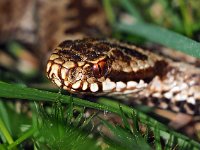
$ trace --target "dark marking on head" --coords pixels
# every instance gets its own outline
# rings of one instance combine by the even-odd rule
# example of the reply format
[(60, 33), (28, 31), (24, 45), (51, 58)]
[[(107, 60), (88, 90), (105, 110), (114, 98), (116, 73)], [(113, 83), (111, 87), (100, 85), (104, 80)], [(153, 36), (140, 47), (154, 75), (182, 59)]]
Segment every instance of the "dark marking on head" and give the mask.
[(68, 48), (74, 44), (75, 43), (71, 40), (66, 40), (62, 42), (57, 46), (63, 49), (67, 47)]
[(81, 57), (75, 52), (71, 50), (62, 49), (64, 50), (60, 50), (58, 53), (60, 56), (60, 58), (66, 61), (70, 61), (70, 60), (74, 61), (78, 62), (76, 61), (81, 61)]
[(142, 69), (137, 71), (138, 72), (129, 72), (129, 73), (121, 71), (112, 70), (109, 75), (109, 78), (113, 81), (118, 82), (116, 81), (121, 81), (125, 82), (130, 81), (140, 81), (138, 80), (142, 79), (146, 82), (148, 83), (149, 82), (155, 77), (155, 75), (161, 76), (161, 77), (165, 75), (167, 67), (167, 63), (164, 61), (159, 61), (155, 63), (154, 67), (150, 67), (146, 69)]
[(125, 53), (126, 54), (136, 58), (140, 60), (147, 60), (148, 58), (149, 57), (141, 53), (134, 49), (129, 48), (128, 46), (122, 45), (118, 42), (119, 43), (110, 42), (112, 43), (110, 43), (106, 41), (101, 41), (104, 43), (108, 45), (114, 49), (118, 50), (119, 52), (119, 50)]
[(118, 46), (118, 48), (119, 48), (127, 54), (137, 58), (138, 59), (143, 60), (147, 60), (147, 56), (141, 53), (140, 53), (137, 51), (133, 49), (128, 48), (123, 46)]
[(113, 58), (117, 58), (118, 59), (129, 63), (130, 60), (131, 62), (131, 60), (130, 56), (124, 54), (123, 52), (116, 49), (112, 51), (113, 55), (112, 56)]

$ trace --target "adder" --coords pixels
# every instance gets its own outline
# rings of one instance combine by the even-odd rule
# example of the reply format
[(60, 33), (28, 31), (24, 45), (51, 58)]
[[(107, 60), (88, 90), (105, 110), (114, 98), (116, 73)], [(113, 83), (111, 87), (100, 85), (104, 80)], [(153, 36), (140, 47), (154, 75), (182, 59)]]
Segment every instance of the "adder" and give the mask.
[[(181, 112), (198, 117), (200, 113), (200, 70), (196, 63), (200, 60), (185, 55), (162, 48), (162, 51), (153, 51), (141, 48), (132, 44), (129, 44), (108, 38), (111, 34), (111, 29), (108, 25), (104, 11), (102, 9), (101, 1), (87, 0), (80, 0), (70, 1), (62, 0), (58, 1), (40, 0), (19, 1), (13, 1), (1, 2), (1, 7), (11, 9), (2, 9), (0, 28), (0, 42), (12, 39), (16, 39), (34, 47), (35, 53), (42, 61), (45, 65), (45, 58), (49, 52), (50, 56), (47, 62), (46, 72), (49, 79), (59, 87), (70, 92), (75, 93), (97, 95), (105, 95), (117, 98), (130, 105), (134, 103), (144, 104), (152, 107), (153, 106), (165, 109), (169, 109), (176, 112)], [(176, 58), (173, 53), (178, 53)]]
[[(96, 5), (96, 13), (91, 13), (89, 7), (85, 13), (82, 9), (87, 6), (81, 6), (80, 3), (73, 3), (68, 6), (74, 6), (76, 4), (80, 6), (78, 13), (80, 19), (77, 24), (71, 26), (71, 28), (65, 29), (66, 34), (70, 34), (70, 37), (64, 37), (68, 39), (60, 43), (53, 51), (48, 61), (46, 70), (48, 78), (58, 86), (70, 92), (76, 93), (98, 95), (106, 95), (122, 99), (130, 104), (131, 103), (135, 103), (144, 104), (150, 106), (155, 106), (164, 109), (170, 109), (176, 112), (181, 112), (193, 115), (200, 115), (200, 70), (198, 67), (182, 62), (177, 62), (144, 49), (131, 44), (129, 44), (109, 39), (106, 40), (91, 38), (96, 36), (90, 34), (92, 27), (95, 27), (96, 31), (102, 31), (105, 21), (99, 20), (98, 16), (98, 12), (103, 13), (97, 9), (99, 5)], [(72, 15), (65, 18), (68, 22), (74, 19)], [(77, 34), (81, 34), (81, 36), (77, 37)], [(91, 23), (96, 23), (95, 26)], [(89, 23), (85, 21), (91, 21)], [(74, 36), (72, 41), (72, 35)]]

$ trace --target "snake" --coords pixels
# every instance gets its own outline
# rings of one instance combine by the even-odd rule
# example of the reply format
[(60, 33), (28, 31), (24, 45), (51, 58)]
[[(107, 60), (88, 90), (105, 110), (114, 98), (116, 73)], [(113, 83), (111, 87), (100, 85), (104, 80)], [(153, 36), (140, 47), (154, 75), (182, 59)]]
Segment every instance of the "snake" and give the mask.
[[(51, 43), (45, 45), (54, 45), (47, 48), (49, 49), (53, 49), (48, 60), (47, 59), (46, 71), (47, 77), (57, 86), (69, 92), (79, 95), (108, 96), (121, 100), (128, 105), (140, 104), (163, 109), (171, 110), (175, 112), (180, 112), (191, 115), (200, 115), (200, 69), (195, 65), (182, 61), (177, 61), (171, 57), (167, 57), (158, 53), (133, 44), (120, 41), (109, 38), (110, 34), (110, 29), (106, 22), (106, 18), (101, 5), (100, 1), (94, 1), (86, 0), (84, 1), (69, 2), (67, 9), (69, 11), (65, 15), (64, 22), (69, 25), (64, 28), (58, 28), (66, 35), (57, 34), (61, 32), (56, 32), (56, 36), (50, 36), (46, 34), (44, 43)], [(58, 22), (64, 19), (56, 17)]]
[[(168, 57), (168, 52), (163, 49), (159, 52), (154, 49), (153, 51), (133, 44), (120, 41), (110, 38), (112, 30), (108, 23), (107, 19), (100, 0), (62, 0), (56, 1), (44, 0), (26, 1), (20, 0), (20, 3), (16, 0), (11, 1), (1, 1), (0, 6), (4, 8), (8, 7), (9, 9), (2, 9), (1, 17), (0, 30), (0, 42), (12, 40), (22, 41), (27, 45), (31, 45), (34, 50), (35, 55), (42, 61), (41, 66), (45, 65), (47, 77), (60, 88), (72, 93), (97, 96), (110, 96), (121, 100), (129, 105), (136, 103), (158, 108), (167, 109), (177, 112), (182, 112), (191, 115), (200, 115), (200, 71), (199, 66), (186, 61), (188, 57), (176, 57), (173, 51)], [(49, 58), (45, 61), (48, 54), (50, 54)]]
[(95, 95), (105, 95), (120, 98), (124, 98), (125, 101), (130, 101), (157, 107), (164, 109), (169, 109), (177, 112), (181, 112), (192, 115), (200, 115), (200, 73), (199, 69), (187, 64), (175, 62), (172, 61), (155, 54), (149, 51), (133, 45), (109, 39), (105, 40), (104, 39), (84, 38), (77, 40), (67, 40), (62, 42), (55, 48), (50, 57), (47, 64), (46, 70), (48, 78), (59, 87), (72, 93)]

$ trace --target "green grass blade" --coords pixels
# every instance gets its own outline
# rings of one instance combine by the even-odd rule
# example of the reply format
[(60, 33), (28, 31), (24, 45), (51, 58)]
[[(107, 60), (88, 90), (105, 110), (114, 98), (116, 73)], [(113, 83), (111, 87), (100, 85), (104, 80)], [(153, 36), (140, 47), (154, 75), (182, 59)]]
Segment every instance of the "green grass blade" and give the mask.
[(138, 23), (127, 25), (129, 24), (120, 23), (118, 24), (116, 24), (115, 29), (121, 32), (123, 32), (134, 35), (135, 34), (145, 38), (149, 40), (150, 41), (155, 42), (174, 49), (181, 51), (192, 56), (200, 58), (200, 43), (195, 41), (191, 39), (174, 32), (168, 30), (164, 28), (158, 26), (145, 23)]
[(121, 146), (125, 148), (122, 149), (128, 149), (126, 150), (134, 148), (135, 149), (146, 150), (151, 149), (149, 145), (145, 141), (142, 137), (143, 136), (138, 136), (130, 133), (130, 130), (125, 129), (119, 126), (114, 126), (109, 123), (106, 121), (100, 118), (103, 124), (113, 133), (115, 138), (116, 138), (116, 142)]
[(149, 136), (149, 134), (150, 130), (148, 126), (146, 126), (146, 131), (144, 135), (144, 138), (147, 143)]
[(155, 144), (156, 150), (162, 150), (162, 148), (160, 138), (160, 133), (159, 128), (158, 130), (156, 123), (155, 125), (154, 135), (155, 139)]
[(96, 117), (96, 113), (95, 113), (91, 115), (86, 119), (84, 121), (80, 128), (82, 128), (82, 129), (86, 127), (88, 124), (89, 126), (89, 124), (94, 117), (95, 115)]
[(131, 117), (133, 122), (133, 129), (135, 130), (133, 130), (136, 135), (139, 131), (139, 121), (137, 113), (133, 112), (135, 113), (131, 115), (133, 116)]
[[(5, 83), (0, 81), (0, 97), (5, 98), (14, 98), (30, 100), (37, 101), (43, 101), (56, 102), (59, 96), (59, 98), (62, 103), (70, 103), (70, 96), (64, 95), (62, 95), (58, 93), (56, 93), (30, 88), (21, 87), (17, 85)], [(88, 107), (100, 110), (105, 110), (117, 113), (119, 114), (120, 113), (118, 109), (113, 109), (101, 104), (95, 103), (89, 101), (83, 100), (79, 98), (73, 98), (73, 103), (79, 106)]]
[(186, 1), (182, 0), (178, 0), (179, 5), (183, 20), (183, 24), (185, 31), (186, 35), (191, 37), (193, 33), (192, 33), (193, 31), (192, 26), (193, 22), (192, 21), (192, 17), (190, 11), (191, 11), (188, 6)]
[(136, 7), (135, 5), (134, 7), (134, 3), (131, 3), (130, 0), (120, 0), (119, 2), (121, 3), (122, 7), (123, 7), (133, 16), (138, 20), (136, 21), (143, 21), (143, 19)]
[[(178, 15), (178, 14), (174, 12), (174, 11), (170, 5), (170, 1), (163, 0), (159, 0), (159, 2), (162, 6), (164, 10), (165, 14), (166, 16), (167, 14), (169, 21), (170, 19), (171, 24), (173, 24), (174, 31), (175, 30), (181, 32), (183, 32), (183, 25), (182, 20)], [(163, 23), (163, 20), (162, 21)]]
[(119, 106), (119, 107), (121, 114), (122, 121), (124, 125), (124, 126), (127, 130), (132, 131), (132, 130), (127, 118), (124, 113), (121, 106)]
[(13, 142), (13, 140), (11, 136), (4, 123), (2, 119), (0, 117), (0, 130), (3, 135), (9, 144), (12, 144)]
[(114, 17), (116, 17), (113, 10), (111, 3), (111, 1), (109, 0), (103, 0), (103, 4), (105, 11), (107, 15), (108, 20), (107, 18), (108, 21), (111, 25), (115, 23), (116, 22), (116, 18)]
[(1, 117), (6, 126), (10, 134), (12, 134), (11, 129), (10, 119), (5, 105), (1, 99), (0, 102), (0, 119)]
[[(89, 138), (88, 136), (89, 134), (84, 132), (78, 128), (74, 128), (73, 126), (63, 125), (64, 124), (60, 123), (57, 127), (57, 123), (54, 118), (51, 118), (50, 121), (51, 123), (46, 126), (44, 126), (38, 131), (40, 131), (37, 136), (36, 138), (40, 140), (41, 138), (43, 139), (40, 143), (39, 149), (45, 149), (41, 147), (43, 146), (41, 145), (46, 145), (47, 142), (48, 144), (48, 149), (56, 149), (63, 150), (67, 149), (78, 150), (100, 150), (100, 148), (95, 139), (96, 138)], [(62, 134), (61, 135), (58, 131), (58, 127), (59, 126), (59, 127), (62, 132)]]
[(19, 137), (21, 138), (19, 138), (7, 147), (8, 150), (12, 149), (28, 138), (32, 136), (37, 130), (37, 128), (32, 128), (30, 129), (21, 136)]
[(164, 149), (165, 150), (170, 150), (171, 149), (173, 145), (174, 139), (173, 135), (171, 134), (169, 139)]
[(1, 144), (0, 145), (0, 150), (7, 150), (5, 145)]
[[(162, 131), (166, 137), (167, 134), (170, 137), (169, 135), (172, 134), (179, 139), (178, 140), (179, 145), (182, 145), (183, 141), (187, 142), (188, 143), (193, 143), (191, 144), (196, 146), (194, 147), (200, 148), (200, 144), (197, 142), (183, 135), (172, 130), (170, 130), (163, 124), (148, 116), (138, 111), (137, 112), (138, 117), (140, 120), (140, 122), (146, 124), (152, 130), (156, 129), (155, 128), (155, 123), (157, 126), (158, 129), (159, 127), (160, 132)], [(119, 102), (108, 100), (110, 99), (104, 98), (100, 98), (99, 101), (100, 104), (103, 104), (109, 107), (110, 108), (114, 109), (115, 108), (117, 109), (119, 107)], [(132, 108), (122, 104), (120, 104), (120, 105), (122, 108), (124, 113), (126, 113), (131, 119), (133, 112), (133, 111), (137, 111)]]
[(75, 119), (73, 123), (74, 128), (75, 127), (79, 127), (78, 126), (80, 123), (82, 118), (83, 118), (84, 115), (81, 111), (80, 113)]
[(73, 106), (74, 108), (73, 103), (73, 99), (71, 95), (69, 106), (68, 104), (67, 113), (67, 123), (70, 124), (71, 124), (71, 123), (73, 116)]
[[(35, 89), (31, 88), (21, 87), (17, 85), (0, 82), (0, 97), (7, 98), (13, 98), (30, 100), (39, 101), (46, 101), (55, 102), (58, 97), (59, 97), (60, 102), (65, 103), (70, 103), (70, 96), (64, 95), (62, 95), (58, 93), (54, 93)], [(120, 116), (119, 104), (120, 103), (109, 100), (102, 100), (97, 103), (92, 102), (78, 98), (73, 98), (73, 101), (74, 105), (91, 108), (95, 108), (94, 109), (106, 111), (119, 114)], [(172, 134), (180, 139), (179, 141), (184, 141), (189, 142), (194, 146), (200, 149), (200, 145), (197, 141), (192, 140), (187, 137), (168, 129), (166, 126), (160, 123), (154, 119), (144, 114), (145, 113), (138, 112), (138, 118), (139, 116), (141, 122), (151, 127), (156, 122), (159, 129), (166, 133), (168, 133)], [(123, 113), (124, 112), (131, 118), (132, 114), (134, 109), (129, 107), (125, 105), (120, 104), (120, 105), (123, 109)]]

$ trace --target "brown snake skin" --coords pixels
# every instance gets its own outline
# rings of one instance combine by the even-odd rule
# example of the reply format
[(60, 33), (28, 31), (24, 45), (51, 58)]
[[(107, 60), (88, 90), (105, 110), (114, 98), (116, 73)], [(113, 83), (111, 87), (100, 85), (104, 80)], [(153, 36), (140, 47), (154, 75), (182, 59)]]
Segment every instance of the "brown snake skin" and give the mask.
[(105, 95), (113, 96), (127, 101), (130, 103), (136, 102), (142, 104), (159, 107), (163, 109), (170, 109), (177, 112), (182, 112), (195, 115), (199, 115), (200, 111), (199, 108), (200, 92), (200, 70), (190, 65), (182, 63), (177, 63), (159, 56), (148, 51), (135, 46), (110, 40), (84, 39), (82, 40), (76, 40), (72, 41), (70, 40), (62, 42), (53, 52), (47, 64), (47, 75), (56, 85), (71, 92), (86, 94)]
[[(70, 1), (62, 0), (58, 1), (50, 0), (29, 0), (18, 8), (19, 0), (15, 4), (17, 13), (5, 13), (6, 15), (10, 14), (10, 16), (16, 15), (16, 17), (10, 17), (10, 20), (1, 20), (0, 26), (2, 30), (0, 30), (6, 37), (0, 37), (0, 40), (13, 39), (22, 40), (35, 46), (37, 51), (35, 52), (43, 61), (48, 52), (55, 48), (47, 64), (47, 74), (49, 78), (59, 86), (71, 92), (78, 92), (97, 95), (106, 95), (125, 100), (129, 104), (136, 103), (159, 107), (165, 109), (170, 109), (176, 112), (183, 112), (189, 114), (196, 115), (200, 115), (200, 69), (193, 65), (184, 62), (174, 61), (169, 57), (168, 58), (152, 53), (149, 51), (129, 44), (123, 43), (113, 40), (100, 40), (92, 38), (77, 40), (86, 37), (108, 37), (110, 31), (107, 25), (105, 15), (101, 7), (100, 1), (86, 0), (78, 0)], [(1, 6), (8, 5), (9, 1), (5, 4), (1, 4)], [(33, 22), (28, 25), (23, 22)], [(5, 18), (1, 12), (1, 18)], [(9, 12), (9, 10), (4, 10), (4, 12)], [(59, 44), (58, 48), (55, 46)]]

